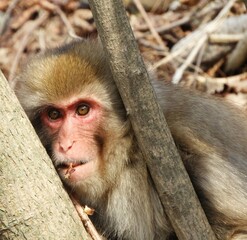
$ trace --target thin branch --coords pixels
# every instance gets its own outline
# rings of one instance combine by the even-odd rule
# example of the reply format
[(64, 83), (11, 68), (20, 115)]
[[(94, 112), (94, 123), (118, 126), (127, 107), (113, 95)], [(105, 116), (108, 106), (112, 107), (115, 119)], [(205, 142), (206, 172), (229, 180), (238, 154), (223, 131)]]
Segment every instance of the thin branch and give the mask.
[(77, 200), (72, 196), (70, 196), (71, 199), (75, 207), (82, 222), (84, 226), (87, 231), (91, 236), (93, 240), (101, 240), (103, 239), (99, 234), (92, 223), (88, 216), (89, 215), (85, 212), (85, 208), (81, 206)]
[(182, 65), (177, 69), (173, 77), (172, 81), (174, 84), (178, 84), (182, 77), (185, 70), (193, 61), (197, 55), (202, 46), (204, 45), (207, 39), (207, 37), (205, 34), (199, 41), (193, 49)]
[(133, 1), (140, 12), (141, 13), (151, 32), (154, 37), (159, 45), (161, 46), (163, 50), (166, 50), (166, 47), (164, 43), (159, 35), (155, 29), (148, 16), (145, 10), (139, 0), (133, 0)]
[(201, 75), (197, 77), (197, 81), (201, 83), (217, 83), (221, 85), (226, 84), (233, 85), (239, 82), (247, 79), (247, 72), (245, 72), (238, 75), (222, 78), (214, 78), (207, 76), (201, 76)]
[(242, 38), (243, 40), (244, 34), (211, 34), (209, 37), (210, 44), (211, 43), (215, 43), (220, 44), (225, 43), (223, 44), (228, 43), (235, 43), (241, 40)]
[(173, 22), (168, 25), (165, 25), (161, 27), (157, 28), (156, 29), (157, 32), (161, 34), (162, 34), (174, 28), (182, 25), (189, 22), (191, 18), (191, 15), (187, 16), (186, 16), (178, 20)]

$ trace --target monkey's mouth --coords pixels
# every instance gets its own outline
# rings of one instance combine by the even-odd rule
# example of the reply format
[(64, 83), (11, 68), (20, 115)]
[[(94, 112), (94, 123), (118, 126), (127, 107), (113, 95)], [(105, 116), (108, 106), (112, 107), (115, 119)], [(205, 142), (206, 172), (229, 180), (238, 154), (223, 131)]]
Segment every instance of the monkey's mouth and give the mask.
[(62, 178), (70, 180), (79, 180), (81, 177), (84, 178), (86, 174), (90, 167), (86, 165), (92, 165), (88, 163), (92, 162), (90, 161), (80, 161), (78, 162), (70, 162), (58, 164), (57, 167), (58, 172), (62, 175)]
[(76, 167), (87, 163), (87, 161), (79, 161), (81, 162), (76, 162), (62, 163), (57, 165), (57, 169), (59, 170), (60, 169), (77, 168)]

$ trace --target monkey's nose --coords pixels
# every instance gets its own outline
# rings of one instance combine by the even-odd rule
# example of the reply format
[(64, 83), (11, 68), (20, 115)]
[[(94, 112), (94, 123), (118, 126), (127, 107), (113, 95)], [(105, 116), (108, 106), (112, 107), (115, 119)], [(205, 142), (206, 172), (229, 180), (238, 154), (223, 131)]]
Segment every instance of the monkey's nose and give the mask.
[(62, 141), (64, 142), (59, 142), (59, 149), (61, 152), (65, 152), (64, 153), (69, 151), (72, 147), (75, 141)]

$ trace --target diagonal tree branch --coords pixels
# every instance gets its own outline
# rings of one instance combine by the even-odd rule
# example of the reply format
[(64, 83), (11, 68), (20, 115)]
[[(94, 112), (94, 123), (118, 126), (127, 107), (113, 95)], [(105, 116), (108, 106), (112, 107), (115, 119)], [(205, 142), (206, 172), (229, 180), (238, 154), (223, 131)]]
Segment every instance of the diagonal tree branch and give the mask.
[(121, 0), (115, 0), (95, 1), (91, 0), (89, 1), (100, 37), (107, 53), (112, 72), (130, 118), (139, 144), (146, 159), (147, 164), (165, 210), (179, 239), (215, 239), (213, 233), (201, 208), (191, 183), (176, 149), (170, 133), (168, 129), (162, 112), (156, 101), (156, 98), (150, 83), (148, 75), (140, 55)]

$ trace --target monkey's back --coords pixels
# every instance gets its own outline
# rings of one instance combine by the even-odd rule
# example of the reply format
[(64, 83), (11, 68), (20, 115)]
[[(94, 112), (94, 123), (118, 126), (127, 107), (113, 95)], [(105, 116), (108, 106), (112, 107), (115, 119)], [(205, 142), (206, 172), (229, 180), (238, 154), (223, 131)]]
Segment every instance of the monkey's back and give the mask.
[(207, 216), (211, 224), (216, 226), (218, 232), (222, 232), (221, 227), (225, 224), (230, 226), (239, 225), (244, 225), (241, 231), (246, 233), (247, 229), (247, 163), (246, 159), (247, 153), (247, 118), (240, 110), (220, 99), (178, 87), (169, 84), (165, 84), (157, 89), (158, 98), (164, 111), (165, 116), (173, 137), (195, 188), (203, 206), (206, 210)]

